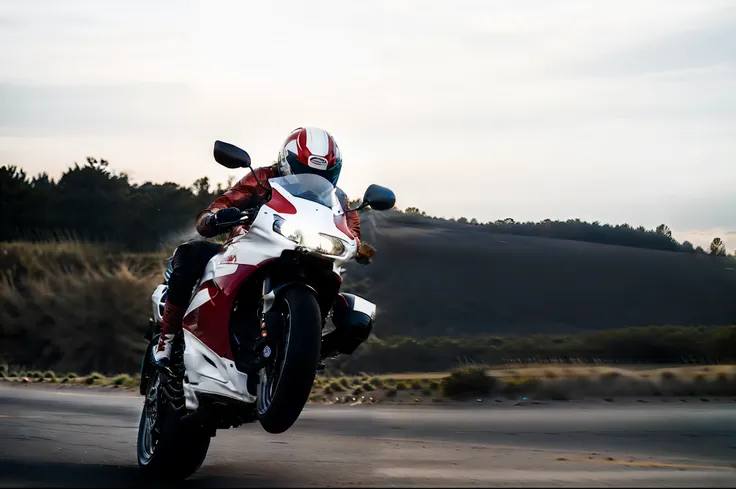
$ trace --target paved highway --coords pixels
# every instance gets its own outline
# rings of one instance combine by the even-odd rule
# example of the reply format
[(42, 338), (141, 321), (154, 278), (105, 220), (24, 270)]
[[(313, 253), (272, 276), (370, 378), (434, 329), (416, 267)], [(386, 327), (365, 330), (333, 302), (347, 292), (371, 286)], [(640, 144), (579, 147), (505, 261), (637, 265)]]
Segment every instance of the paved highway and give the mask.
[[(182, 485), (187, 487), (396, 486), (607, 486), (736, 487), (736, 403), (728, 401), (657, 402), (647, 403), (580, 404), (562, 403), (520, 406), (494, 404), (467, 407), (369, 406), (308, 406), (293, 429), (282, 435), (268, 435), (256, 424), (218, 433), (200, 471)], [(142, 398), (122, 391), (105, 393), (31, 386), (1, 386), (0, 391), (0, 487), (105, 487), (146, 486), (138, 472), (135, 443)]]

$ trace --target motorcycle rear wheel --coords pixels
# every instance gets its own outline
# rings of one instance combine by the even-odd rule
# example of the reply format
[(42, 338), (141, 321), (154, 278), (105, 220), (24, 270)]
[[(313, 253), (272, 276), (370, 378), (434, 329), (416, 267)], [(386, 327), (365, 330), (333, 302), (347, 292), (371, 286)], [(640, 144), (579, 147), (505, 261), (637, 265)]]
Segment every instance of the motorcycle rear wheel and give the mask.
[(281, 344), (273, 349), (274, 359), (260, 373), (257, 397), (257, 405), (259, 422), (265, 431), (274, 434), (284, 433), (296, 422), (307, 402), (313, 386), (320, 354), (322, 327), (320, 308), (314, 295), (306, 287), (294, 287), (285, 291), (274, 307), (278, 307), (284, 318), (284, 329)]
[[(199, 426), (184, 426), (180, 421), (184, 404), (183, 393), (177, 380), (167, 382), (166, 375), (152, 364), (139, 424), (137, 442), (137, 453), (138, 463), (145, 476), (150, 478), (177, 481), (184, 480), (197, 471), (205, 460), (212, 437)], [(171, 358), (179, 357), (175, 352)]]

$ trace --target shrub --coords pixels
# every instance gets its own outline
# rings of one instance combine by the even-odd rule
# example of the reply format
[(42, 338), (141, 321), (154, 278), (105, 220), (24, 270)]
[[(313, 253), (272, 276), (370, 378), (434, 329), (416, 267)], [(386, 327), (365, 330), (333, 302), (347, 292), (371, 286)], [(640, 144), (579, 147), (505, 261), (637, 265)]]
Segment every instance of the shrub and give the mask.
[(370, 383), (373, 387), (378, 388), (384, 387), (383, 386), (384, 384), (381, 378), (379, 377), (372, 377), (374, 378), (370, 379)]
[(93, 373), (86, 377), (85, 380), (85, 384), (90, 385), (92, 385), (100, 382), (104, 378), (101, 374), (94, 372)]
[(123, 374), (116, 376), (112, 381), (113, 385), (119, 385), (117, 386), (124, 385), (132, 385), (136, 382), (129, 375), (125, 374)]
[(465, 398), (489, 395), (497, 384), (497, 379), (489, 375), (486, 368), (481, 366), (470, 366), (458, 368), (452, 371), (450, 375), (442, 380), (440, 385), (442, 394), (447, 397), (454, 399), (465, 399)]

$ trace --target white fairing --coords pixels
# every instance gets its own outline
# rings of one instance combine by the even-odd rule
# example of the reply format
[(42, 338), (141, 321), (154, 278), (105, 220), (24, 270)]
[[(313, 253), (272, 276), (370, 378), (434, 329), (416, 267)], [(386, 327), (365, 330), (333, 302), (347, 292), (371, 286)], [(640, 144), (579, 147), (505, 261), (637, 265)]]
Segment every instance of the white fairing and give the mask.
[(162, 321), (162, 317), (163, 309), (165, 301), (165, 294), (168, 289), (168, 285), (162, 284), (157, 286), (152, 295), (152, 316), (155, 322), (159, 323)]
[[(234, 362), (219, 356), (187, 330), (184, 330), (185, 347), (184, 356), (184, 361), (186, 373), (185, 379), (183, 384), (185, 395), (186, 406), (188, 410), (196, 410), (199, 404), (195, 393), (205, 393), (223, 396), (248, 403), (254, 403), (256, 398), (248, 392), (247, 387), (248, 375), (239, 371), (235, 367)], [(212, 363), (208, 362), (208, 358)]]
[[(329, 257), (333, 262), (333, 271), (340, 276), (343, 267), (355, 254), (357, 250), (355, 239), (346, 235), (336, 226), (335, 219), (345, 213), (333, 191), (331, 198), (333, 207), (329, 208), (318, 203), (292, 196), (278, 182), (303, 177), (303, 175), (275, 178), (269, 181), (273, 189), (277, 191), (297, 209), (295, 214), (279, 213), (268, 204), (262, 207), (247, 233), (230, 241), (226, 249), (211, 260), (213, 268), (208, 272), (213, 276), (218, 275), (223, 267), (231, 267), (233, 263), (244, 265), (257, 265), (270, 258), (276, 258), (286, 250), (296, 250), (298, 244), (273, 230), (275, 215), (281, 217), (304, 235), (310, 237), (323, 233), (341, 239), (345, 245), (345, 251), (342, 256), (333, 256)], [(235, 256), (234, 261), (222, 263), (228, 257)]]
[(353, 311), (364, 313), (370, 317), (370, 318), (375, 319), (376, 311), (376, 305), (373, 303), (357, 295), (353, 295), (354, 303)]
[[(261, 208), (247, 233), (235, 236), (224, 245), (222, 250), (209, 261), (199, 283), (236, 273), (239, 265), (258, 265), (267, 260), (279, 257), (286, 250), (300, 249), (306, 253), (317, 253), (332, 261), (334, 273), (341, 275), (345, 264), (354, 257), (357, 247), (355, 239), (342, 232), (335, 223), (343, 218), (345, 211), (341, 206), (334, 187), (326, 180), (315, 175), (290, 175), (269, 180), (270, 186), (296, 209), (295, 213), (277, 213), (280, 204), (272, 200)], [(185, 328), (185, 348), (184, 359), (186, 374), (184, 386), (187, 409), (194, 410), (198, 407), (197, 393), (213, 394), (248, 403), (254, 403), (257, 399), (247, 391), (248, 375), (236, 369), (234, 362), (218, 355)], [(339, 256), (327, 255), (309, 246), (319, 239), (319, 233), (340, 239), (345, 247)], [(167, 285), (158, 285), (152, 296), (154, 320), (161, 321)], [(304, 239), (299, 244), (274, 230), (274, 219), (282, 219), (286, 221), (290, 230), (295, 231)], [(193, 294), (185, 317), (210, 300), (209, 293), (205, 290)], [(295, 191), (313, 191), (312, 196), (318, 194), (317, 200), (323, 203), (293, 196), (287, 189)], [(362, 299), (355, 304), (361, 311), (373, 316), (375, 312), (375, 306)], [(204, 324), (198, 328), (206, 328)], [(208, 362), (206, 356), (214, 365)]]

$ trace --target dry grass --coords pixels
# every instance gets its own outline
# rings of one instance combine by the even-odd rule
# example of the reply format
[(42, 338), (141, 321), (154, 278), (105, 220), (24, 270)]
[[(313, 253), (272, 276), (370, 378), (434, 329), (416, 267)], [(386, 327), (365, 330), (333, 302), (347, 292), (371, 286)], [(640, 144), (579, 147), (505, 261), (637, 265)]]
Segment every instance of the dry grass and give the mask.
[[(493, 397), (505, 398), (517, 400), (522, 397), (539, 400), (565, 400), (591, 398), (608, 399), (619, 397), (693, 397), (736, 396), (736, 366), (730, 365), (706, 366), (680, 366), (658, 367), (637, 365), (622, 367), (598, 366), (565, 366), (561, 367), (541, 366), (510, 368), (503, 366), (466, 366), (452, 372), (420, 374), (394, 374), (374, 377), (370, 382), (380, 378), (383, 386), (370, 393), (380, 402), (414, 402), (428, 400), (435, 402), (441, 398), (459, 400)], [(333, 402), (334, 398), (327, 396), (325, 402)]]
[(146, 342), (142, 339), (150, 312), (150, 294), (161, 278), (163, 255), (129, 255), (107, 252), (104, 247), (75, 242), (58, 242), (28, 246), (23, 243), (1, 244), (0, 249), (0, 266), (3, 270), (0, 280), (0, 322), (3, 326), (0, 333), (3, 345), (0, 355), (11, 363), (61, 371), (136, 372)]
[[(467, 366), (448, 373), (438, 382), (436, 372), (427, 376), (416, 374), (392, 385), (388, 379), (383, 379), (381, 387), (376, 380), (365, 377), (317, 378), (310, 398), (311, 402), (347, 403), (351, 402), (366, 403), (384, 402), (399, 403), (436, 402), (444, 399), (458, 401), (493, 397), (517, 400), (523, 397), (533, 400), (566, 400), (590, 398), (602, 399), (656, 397), (736, 397), (736, 365), (690, 367), (686, 366), (648, 369), (600, 367), (525, 368), (496, 370), (482, 366)], [(108, 387), (137, 388), (140, 377), (127, 375), (107, 376), (94, 372), (86, 376), (77, 376), (71, 373), (61, 373), (33, 371), (16, 371), (4, 366), (0, 370), (0, 381)]]
[[(648, 369), (634, 369), (603, 367), (570, 367), (552, 368), (548, 367), (504, 370), (498, 371), (482, 367), (475, 367), (476, 372), (482, 372), (498, 381), (493, 393), (500, 395), (524, 395), (537, 399), (558, 400), (579, 399), (589, 397), (597, 398), (671, 396), (736, 396), (736, 366), (692, 366)], [(448, 377), (443, 382), (452, 382), (452, 377)]]
[(24, 383), (59, 384), (66, 386), (93, 386), (123, 388), (133, 389), (138, 387), (140, 380), (139, 375), (131, 376), (126, 374), (122, 374), (114, 376), (107, 376), (94, 372), (86, 376), (78, 376), (74, 374), (65, 374), (49, 372), (41, 375), (37, 372), (12, 372), (13, 375), (3, 379), (9, 382)]

